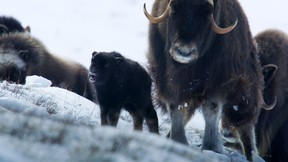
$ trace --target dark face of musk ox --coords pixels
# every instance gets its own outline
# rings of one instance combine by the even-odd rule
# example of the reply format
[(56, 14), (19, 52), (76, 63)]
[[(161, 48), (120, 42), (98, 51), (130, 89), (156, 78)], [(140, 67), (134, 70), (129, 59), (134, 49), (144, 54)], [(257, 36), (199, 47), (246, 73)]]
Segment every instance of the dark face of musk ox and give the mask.
[(207, 50), (209, 46), (210, 41), (209, 40), (213, 33), (210, 29), (210, 24), (209, 15), (211, 15), (213, 11), (213, 6), (209, 3), (205, 1), (174, 1), (171, 5), (171, 11), (167, 27), (168, 29), (167, 34), (168, 32), (168, 41), (170, 45), (169, 53), (173, 58), (175, 60), (182, 63), (187, 63), (192, 62), (202, 56)]
[(36, 68), (39, 62), (39, 53), (40, 51), (36, 48), (35, 48), (33, 43), (31, 43), (29, 39), (25, 35), (25, 33), (13, 33), (0, 37), (0, 79), (2, 80), (6, 80), (10, 82), (22, 84), (25, 84), (25, 81), (26, 77), (35, 66)]
[[(26, 65), (25, 61), (27, 58), (27, 51), (22, 50), (18, 51), (12, 48), (7, 48), (5, 47), (7, 46), (2, 44), (0, 50), (0, 80), (5, 80), (16, 83), (25, 84), (26, 72)], [(0, 36), (4, 35), (2, 34), (7, 34), (15, 32), (25, 32), (24, 28), (19, 21), (12, 17), (1, 16), (0, 19)], [(12, 43), (11, 46), (13, 46)]]
[(26, 65), (25, 61), (27, 56), (26, 57), (25, 51), (16, 51), (12, 50), (8, 51), (1, 51), (0, 49), (0, 79), (2, 80), (6, 80), (14, 83), (25, 84), (26, 72)]
[(110, 53), (100, 52), (102, 53), (93, 52), (92, 57), (90, 69), (89, 79), (90, 81), (91, 82), (95, 84), (102, 84), (107, 82), (115, 70), (115, 64), (117, 63), (117, 59), (123, 58), (124, 57), (117, 53)]

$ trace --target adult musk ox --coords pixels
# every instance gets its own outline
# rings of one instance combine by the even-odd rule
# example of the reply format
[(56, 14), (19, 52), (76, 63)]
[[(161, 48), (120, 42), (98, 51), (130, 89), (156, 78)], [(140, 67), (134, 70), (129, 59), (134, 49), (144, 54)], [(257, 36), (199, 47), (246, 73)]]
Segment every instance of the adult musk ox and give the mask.
[(151, 79), (150, 77), (143, 67), (142, 67), (136, 62), (125, 58), (120, 54), (116, 52), (106, 53), (108, 52), (93, 52), (92, 57), (90, 69), (90, 75), (89, 80), (94, 84), (97, 94), (97, 99), (99, 103), (101, 111), (101, 125), (107, 125), (116, 126), (118, 121), (121, 108), (123, 108), (127, 110), (133, 118), (134, 126), (134, 130), (142, 130), (143, 120), (144, 118), (146, 121), (150, 132), (158, 133), (158, 120), (156, 112), (153, 107), (151, 95)]
[(25, 29), (22, 25), (18, 20), (12, 17), (2, 16), (0, 16), (0, 36), (4, 34), (15, 32), (30, 32), (30, 28), (28, 25)]
[[(264, 94), (264, 100), (268, 103), (272, 102), (271, 100), (271, 96), (277, 96), (278, 102), (272, 110), (268, 111), (261, 111), (256, 126), (257, 148), (258, 146), (259, 154), (267, 161), (276, 162), (282, 162), (287, 161), (288, 157), (288, 107), (288, 76), (287, 72), (288, 66), (288, 38), (287, 34), (278, 30), (274, 30), (270, 29), (256, 35), (255, 39), (258, 45), (260, 59), (263, 67), (263, 74), (265, 82)], [(232, 137), (233, 141), (229, 141), (228, 145), (233, 146), (239, 147), (237, 140), (237, 135), (234, 130), (224, 125), (224, 135), (225, 139)]]
[(51, 54), (40, 41), (28, 34), (24, 32), (17, 32), (13, 33), (5, 34), (0, 37), (0, 76), (1, 80), (6, 80), (17, 83), (24, 84), (25, 82), (26, 76), (35, 75), (42, 76), (52, 81), (52, 86), (62, 87), (72, 91), (78, 94), (86, 97), (91, 100), (93, 100), (93, 95), (89, 86), (88, 75), (88, 70), (80, 64), (62, 59), (56, 56)]
[(246, 157), (251, 160), (251, 151), (257, 152), (255, 137), (255, 125), (261, 108), (271, 109), (275, 104), (275, 100), (270, 106), (265, 104), (262, 96), (263, 84), (263, 79), (261, 71), (261, 66), (249, 27), (247, 19), (239, 3), (235, 0), (155, 0), (151, 16), (144, 7), (145, 14), (150, 21), (149, 32), (149, 46), (148, 59), (152, 76), (155, 81), (158, 99), (167, 105), (172, 122), (170, 133), (171, 138), (182, 143), (187, 144), (184, 127), (197, 107), (201, 106), (205, 121), (205, 133), (203, 139), (202, 149), (207, 149), (222, 153), (224, 150), (220, 135), (218, 126), (220, 118), (223, 116), (230, 126), (235, 128), (241, 139)]
[(270, 111), (261, 111), (256, 128), (257, 142), (259, 153), (266, 161), (276, 162), (283, 162), (288, 160), (288, 72), (288, 36), (283, 32), (276, 30), (267, 30), (255, 36), (255, 38), (259, 48), (259, 52), (261, 63), (264, 67), (272, 64), (276, 65), (274, 68), (272, 67), (263, 72), (265, 80), (264, 98), (267, 103), (271, 103), (271, 96), (277, 96), (278, 101), (275, 107)]

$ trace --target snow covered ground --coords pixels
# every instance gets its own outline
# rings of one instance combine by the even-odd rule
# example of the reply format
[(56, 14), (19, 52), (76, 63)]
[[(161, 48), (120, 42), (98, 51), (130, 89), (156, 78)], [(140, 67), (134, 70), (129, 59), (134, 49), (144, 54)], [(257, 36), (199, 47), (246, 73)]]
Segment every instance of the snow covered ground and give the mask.
[[(73, 60), (77, 61), (87, 67), (90, 65), (91, 55), (93, 51), (117, 51), (129, 58), (137, 61), (146, 67), (147, 38), (148, 22), (143, 13), (143, 4), (147, 3), (148, 10), (151, 10), (151, 6), (154, 0), (87, 0), (83, 1), (77, 0), (49, 0), (44, 1), (34, 0), (1, 0), (1, 6), (0, 15), (12, 16), (21, 21), (24, 26), (30, 25), (32, 30), (32, 35), (40, 39), (52, 53)], [(94, 145), (93, 140), (87, 140), (90, 145), (81, 146), (81, 141), (86, 140), (76, 133), (75, 137), (67, 139), (73, 144), (67, 144), (70, 150), (52, 145), (53, 142), (47, 142), (48, 147), (41, 152), (40, 145), (42, 138), (35, 141), (35, 145), (30, 148), (32, 135), (28, 134), (36, 130), (41, 131), (32, 136), (44, 137), (49, 139), (57, 136), (57, 130), (61, 132), (65, 127), (71, 128), (69, 124), (57, 127), (57, 121), (72, 123), (76, 122), (85, 125), (77, 129), (75, 125), (71, 124), (75, 132), (88, 131), (87, 138), (92, 138), (89, 134), (96, 134), (94, 137), (105, 138), (97, 135), (102, 131), (112, 136), (124, 130), (128, 134), (132, 134), (132, 121), (129, 115), (125, 112), (122, 113), (117, 130), (104, 130), (98, 129), (99, 123), (99, 107), (93, 103), (83, 98), (65, 90), (53, 87), (49, 87), (49, 82), (45, 82), (44, 78), (36, 78), (32, 77), (25, 86), (11, 85), (5, 82), (0, 84), (0, 106), (8, 108), (9, 110), (1, 108), (1, 117), (0, 131), (4, 133), (0, 137), (0, 161), (19, 161), (19, 159), (25, 159), (30, 162), (32, 158), (26, 158), (32, 156), (35, 152), (39, 152), (33, 160), (40, 161), (49, 161), (49, 156), (55, 158), (54, 161), (69, 161), (73, 157), (76, 161), (89, 155), (88, 148), (95, 147), (100, 150), (99, 145)], [(247, 14), (253, 35), (269, 28), (275, 28), (280, 29), (288, 33), (288, 19), (284, 19), (287, 14), (288, 1), (282, 0), (267, 1), (259, 0), (239, 0)], [(201, 114), (197, 113), (187, 126), (187, 135), (189, 142), (192, 146), (198, 146), (201, 142), (201, 136), (204, 124)], [(169, 129), (169, 118), (158, 111), (161, 136), (165, 136)], [(8, 136), (16, 132), (22, 126), (24, 129), (26, 125), (32, 131), (23, 136), (16, 134), (17, 138), (11, 138)], [(28, 122), (21, 118), (26, 118), (30, 115), (32, 123)], [(165, 140), (164, 143), (167, 142), (164, 138), (150, 137), (156, 140)], [(27, 143), (20, 142), (14, 140), (23, 138)], [(128, 157), (126, 161), (132, 161), (134, 157)], [(46, 129), (55, 133), (50, 134), (44, 131)], [(168, 143), (169, 147), (173, 146), (178, 144), (172, 143)], [(91, 125), (93, 130), (86, 128), (87, 125)], [(103, 157), (107, 162), (108, 155), (103, 155)], [(22, 112), (19, 114), (10, 115), (14, 112)], [(78, 159), (74, 156), (84, 154)], [(122, 153), (119, 158), (125, 160)], [(147, 135), (147, 129), (143, 130)], [(138, 135), (143, 138), (146, 135)], [(178, 154), (180, 158), (185, 152), (182, 154)], [(87, 152), (80, 150), (84, 148)], [(70, 136), (75, 133), (69, 133)], [(112, 146), (108, 149), (114, 149)], [(188, 155), (182, 158), (188, 158)], [(176, 159), (173, 161), (182, 161)]]
[(147, 128), (142, 132), (133, 131), (132, 122), (130, 116), (126, 113), (122, 113), (120, 119), (117, 129), (109, 127), (100, 127), (99, 118), (99, 110), (98, 106), (86, 99), (76, 94), (61, 88), (51, 87), (49, 82), (45, 78), (34, 76), (28, 78), (26, 85), (22, 85), (10, 84), (5, 81), (0, 84), (0, 162), (30, 162), (34, 161), (49, 162), (99, 161), (124, 162), (170, 162), (168, 161), (186, 162), (190, 161), (203, 162), (209, 161), (214, 162), (235, 160), (232, 162), (246, 162), (245, 157), (237, 153), (233, 153), (228, 156), (215, 153), (211, 151), (200, 151), (199, 145), (201, 141), (201, 131), (194, 129), (187, 129), (190, 146), (183, 145), (165, 138), (169, 125), (169, 119), (164, 115), (159, 114), (160, 131), (161, 135), (152, 134), (147, 132)]

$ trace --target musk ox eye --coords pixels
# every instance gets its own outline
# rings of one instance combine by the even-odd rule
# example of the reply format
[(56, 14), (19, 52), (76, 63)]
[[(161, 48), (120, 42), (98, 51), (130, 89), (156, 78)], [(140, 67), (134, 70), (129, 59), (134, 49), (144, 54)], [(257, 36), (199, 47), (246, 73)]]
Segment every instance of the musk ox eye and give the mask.
[(89, 80), (92, 84), (93, 83), (96, 81), (97, 77), (96, 73), (94, 73), (90, 72), (89, 75)]
[(24, 61), (28, 61), (29, 59), (29, 51), (27, 50), (21, 50), (19, 51), (19, 55)]

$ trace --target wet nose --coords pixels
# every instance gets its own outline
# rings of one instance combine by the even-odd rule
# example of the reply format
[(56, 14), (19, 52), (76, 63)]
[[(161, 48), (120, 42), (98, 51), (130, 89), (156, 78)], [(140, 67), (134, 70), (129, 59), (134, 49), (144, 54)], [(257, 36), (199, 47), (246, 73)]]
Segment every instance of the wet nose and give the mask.
[(184, 48), (180, 47), (177, 47), (176, 50), (178, 54), (184, 57), (188, 57), (192, 55), (196, 55), (197, 53), (197, 48), (194, 46), (189, 48), (185, 47)]

